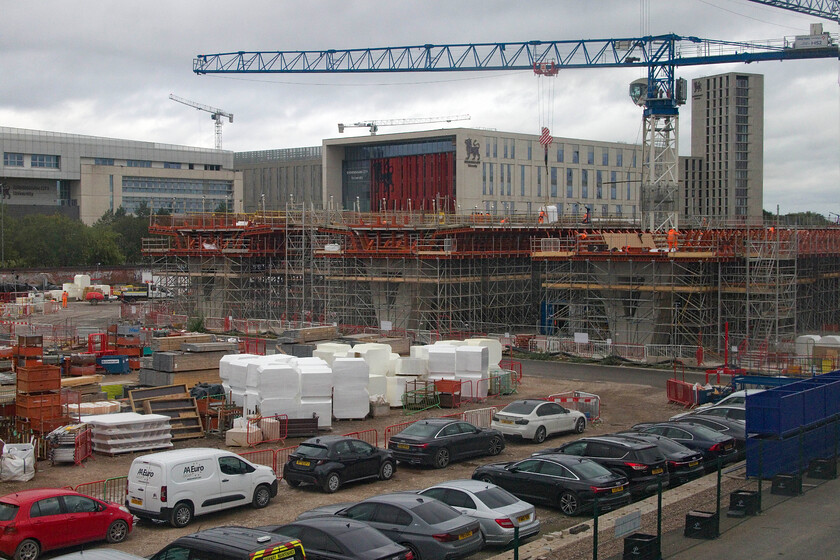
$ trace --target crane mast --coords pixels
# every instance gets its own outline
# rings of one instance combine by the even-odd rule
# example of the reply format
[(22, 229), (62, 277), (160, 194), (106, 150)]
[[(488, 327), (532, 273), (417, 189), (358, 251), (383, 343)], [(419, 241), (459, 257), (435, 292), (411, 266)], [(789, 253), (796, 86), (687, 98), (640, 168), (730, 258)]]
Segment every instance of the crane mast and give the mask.
[(454, 115), (452, 116), (430, 117), (394, 119), (367, 120), (350, 124), (338, 123), (338, 129), (339, 133), (343, 133), (345, 129), (354, 127), (369, 128), (371, 135), (375, 135), (380, 126), (392, 126), (422, 124), (467, 120), (471, 119), (470, 115)]
[(227, 118), (231, 124), (233, 121), (233, 114), (217, 108), (197, 103), (175, 95), (170, 93), (169, 98), (174, 101), (194, 108), (203, 111), (210, 113), (211, 118), (215, 123), (215, 149), (222, 150), (222, 119)]

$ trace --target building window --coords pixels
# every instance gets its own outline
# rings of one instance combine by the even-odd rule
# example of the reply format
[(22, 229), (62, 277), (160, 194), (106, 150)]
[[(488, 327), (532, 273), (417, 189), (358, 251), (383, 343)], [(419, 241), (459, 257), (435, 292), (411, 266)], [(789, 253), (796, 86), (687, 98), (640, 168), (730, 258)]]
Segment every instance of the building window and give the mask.
[(494, 167), (493, 163), (488, 165), (489, 169), (489, 183), (488, 194), (493, 196), (494, 192)]
[(616, 152), (616, 166), (618, 167), (622, 167), (623, 165), (623, 150), (619, 148)]
[(532, 146), (530, 142), (529, 141), (527, 148), (527, 160), (531, 161), (532, 159)]
[(558, 170), (556, 167), (552, 167), (551, 170), (550, 196), (553, 198), (556, 198), (558, 193), (557, 186), (557, 174)]
[(557, 162), (559, 163), (563, 163), (564, 161), (564, 147), (561, 143), (557, 148), (556, 155), (557, 153)]
[(507, 159), (508, 157), (508, 139), (503, 139), (503, 158)]
[(605, 166), (609, 166), (609, 149), (605, 148), (604, 148), (602, 152), (602, 165)]
[(605, 204), (601, 206), (601, 213), (603, 217), (607, 217), (608, 215), (608, 205)]
[(221, 171), (221, 165), (219, 164), (211, 164), (209, 165), (205, 165), (205, 170), (217, 171)]
[(584, 168), (581, 172), (581, 198), (588, 199), (588, 170)]
[(525, 167), (524, 165), (520, 165), (520, 196), (525, 196)]
[(573, 145), (572, 148), (572, 163), (576, 164), (580, 163), (580, 157), (579, 146), (577, 145)]
[(494, 137), (493, 142), (493, 158), (497, 158), (498, 156), (498, 139)]
[(507, 194), (508, 196), (512, 196), (512, 172), (513, 164), (508, 164), (507, 167), (507, 177), (506, 175), (507, 183)]
[(127, 160), (126, 164), (129, 167), (136, 167), (151, 168), (151, 161), (143, 160)]
[(622, 214), (622, 204), (621, 206), (620, 204), (615, 206), (617, 216), (621, 216)]
[(587, 164), (590, 165), (594, 165), (595, 156), (595, 152), (594, 147), (590, 146), (587, 149)]
[(566, 198), (573, 198), (574, 194), (573, 195), (573, 190), (574, 176), (573, 169), (567, 169), (566, 176)]
[(614, 183), (610, 185), (610, 198), (613, 200), (617, 199), (617, 185)]
[(24, 155), (21, 153), (14, 153), (4, 152), (4, 166), (11, 167), (24, 167)]
[(596, 173), (596, 199), (602, 199), (603, 195), (603, 178), (602, 171), (598, 170)]
[(482, 194), (485, 195), (487, 194), (487, 163), (482, 163)]
[(112, 158), (95, 158), (94, 161), (94, 165), (109, 166), (114, 166), (114, 159)]
[(485, 138), (485, 156), (489, 158), (490, 156), (490, 144), (491, 144), (488, 138)]
[[(511, 139), (510, 142), (510, 157), (511, 159), (515, 159), (515, 139)], [(511, 207), (512, 209), (512, 204)]]
[(169, 169), (181, 169), (181, 163), (171, 162), (164, 162), (164, 168)]
[(537, 176), (537, 196), (540, 197), (542, 196), (542, 179), (541, 181), (542, 174), (541, 174), (538, 169)]
[(56, 155), (34, 154), (31, 157), (31, 167), (36, 168), (40, 168), (59, 169), (59, 164), (60, 158)]

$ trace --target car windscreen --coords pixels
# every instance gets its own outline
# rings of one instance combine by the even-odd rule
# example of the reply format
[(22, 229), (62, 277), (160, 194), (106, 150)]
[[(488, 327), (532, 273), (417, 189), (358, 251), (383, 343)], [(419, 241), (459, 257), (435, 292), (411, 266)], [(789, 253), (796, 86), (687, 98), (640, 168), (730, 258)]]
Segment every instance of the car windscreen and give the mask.
[(415, 422), (400, 432), (398, 435), (408, 435), (418, 437), (432, 437), (440, 430), (441, 426), (436, 424), (430, 424), (423, 422)]
[(665, 460), (665, 458), (657, 447), (653, 446), (652, 447), (637, 449), (635, 451), (636, 460), (646, 464), (657, 463)]
[(328, 454), (327, 448), (323, 446), (308, 444), (304, 443), (299, 445), (294, 454), (300, 456), (311, 458), (326, 458)]
[(378, 530), (371, 527), (360, 527), (341, 533), (341, 540), (353, 550), (357, 552), (363, 552), (392, 545), (394, 542)]
[(583, 461), (572, 463), (567, 465), (578, 477), (583, 480), (608, 476), (613, 473), (601, 465), (591, 460), (581, 460)]
[(458, 511), (446, 505), (436, 501), (426, 501), (414, 507), (413, 506), (412, 511), (425, 522), (430, 525), (435, 525), (455, 518), (461, 515)]
[(529, 415), (539, 403), (535, 402), (527, 401), (517, 401), (509, 404), (500, 412), (507, 413), (520, 414), (525, 415)]
[(479, 491), (475, 493), (476, 497), (489, 508), (493, 509), (515, 504), (520, 500), (508, 492), (500, 488), (487, 488), (489, 489)]
[(14, 519), (19, 508), (18, 505), (0, 502), (0, 521), (8, 521)]

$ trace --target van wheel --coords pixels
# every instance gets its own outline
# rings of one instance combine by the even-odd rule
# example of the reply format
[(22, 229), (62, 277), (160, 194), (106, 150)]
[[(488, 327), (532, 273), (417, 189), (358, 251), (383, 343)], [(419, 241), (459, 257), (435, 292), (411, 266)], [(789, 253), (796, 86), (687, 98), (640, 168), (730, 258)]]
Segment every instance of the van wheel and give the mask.
[(337, 491), (341, 485), (341, 481), (338, 473), (334, 472), (329, 474), (323, 485), (323, 490), (327, 493), (333, 493)]
[(192, 507), (186, 502), (178, 502), (171, 512), (169, 521), (172, 526), (178, 528), (184, 527), (190, 523), (192, 519), (193, 513)]
[(106, 536), (107, 543), (119, 543), (124, 541), (128, 535), (129, 531), (127, 522), (123, 520), (115, 520), (109, 527)]
[(261, 484), (255, 489), (252, 501), (253, 508), (260, 509), (266, 507), (269, 503), (271, 497), (270, 493), (270, 489), (265, 484)]

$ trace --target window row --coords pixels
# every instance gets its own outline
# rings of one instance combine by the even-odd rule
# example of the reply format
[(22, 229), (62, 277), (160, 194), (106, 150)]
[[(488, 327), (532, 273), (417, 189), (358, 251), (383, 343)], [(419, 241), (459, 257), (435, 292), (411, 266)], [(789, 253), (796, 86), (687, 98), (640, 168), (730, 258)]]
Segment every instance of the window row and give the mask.
[[(548, 160), (558, 163), (565, 163), (567, 155), (570, 159), (569, 163), (578, 164), (583, 162), (588, 165), (595, 165), (597, 160), (601, 166), (624, 167), (625, 150), (618, 148), (597, 148), (593, 146), (582, 146), (575, 144), (567, 144), (559, 143), (547, 148), (538, 144), (536, 159), (544, 159), (546, 152), (554, 157)], [(515, 159), (515, 139), (501, 139), (503, 148), (502, 153), (502, 159)], [(485, 138), (485, 157), (498, 158), (498, 138)], [(527, 141), (527, 160), (531, 161), (535, 160), (534, 149), (534, 142)], [(628, 166), (636, 168), (638, 151), (628, 149), (630, 161)], [(596, 152), (600, 154), (600, 158), (596, 158)]]
[[(32, 154), (30, 157), (30, 167), (33, 168), (60, 169), (60, 156), (56, 155), (38, 154)], [(13, 167), (24, 167), (24, 154), (18, 153), (4, 152), (4, 166)]]
[(123, 193), (151, 193), (177, 195), (230, 196), (233, 192), (233, 181), (206, 181), (185, 179), (163, 178), (123, 177), (122, 186)]
[[(625, 172), (623, 180), (619, 181), (619, 172), (613, 171), (565, 168), (551, 167), (548, 182), (549, 196), (556, 198), (561, 191), (561, 181), (566, 198), (601, 199), (609, 198), (613, 200), (624, 198), (630, 200), (634, 198), (633, 184), (639, 182), (637, 173)], [(516, 177), (513, 164), (499, 164), (497, 173), (497, 165), (485, 163), (482, 166), (482, 195), (519, 196), (544, 196), (543, 187), (543, 169), (536, 168), (535, 184), (527, 184), (529, 166), (519, 165), (518, 185), (513, 184)], [(536, 193), (531, 192), (531, 186), (536, 186)]]

